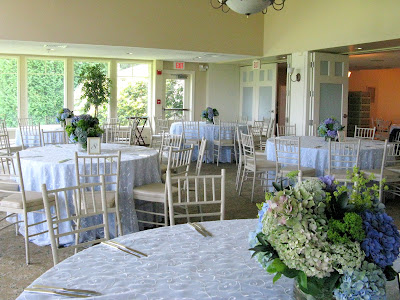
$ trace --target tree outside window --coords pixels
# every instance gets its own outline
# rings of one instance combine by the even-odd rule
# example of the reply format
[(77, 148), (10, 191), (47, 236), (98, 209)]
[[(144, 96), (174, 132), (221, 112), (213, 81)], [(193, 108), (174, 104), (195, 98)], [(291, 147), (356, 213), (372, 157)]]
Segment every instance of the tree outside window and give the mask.
[(0, 58), (0, 118), (5, 119), (8, 127), (18, 127), (18, 113), (18, 107), (17, 86), (18, 78), (17, 71), (18, 73), (17, 59), (11, 58)]

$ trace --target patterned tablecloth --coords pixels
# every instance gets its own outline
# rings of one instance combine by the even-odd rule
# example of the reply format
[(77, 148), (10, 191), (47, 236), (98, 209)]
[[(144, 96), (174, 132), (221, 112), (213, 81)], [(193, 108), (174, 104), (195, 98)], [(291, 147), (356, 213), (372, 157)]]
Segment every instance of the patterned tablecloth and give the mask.
[[(114, 154), (119, 150), (121, 151), (120, 180), (119, 198), (122, 223), (124, 234), (138, 231), (137, 219), (133, 199), (133, 188), (142, 185), (160, 181), (158, 154), (156, 150), (138, 146), (133, 146), (114, 144), (101, 144), (101, 155)], [(20, 152), (21, 162), (21, 166), (26, 190), (41, 191), (41, 184), (46, 183), (48, 189), (54, 189), (76, 185), (75, 167), (74, 156), (78, 146), (74, 144), (66, 144), (64, 145), (51, 145), (44, 147), (32, 148), (24, 150)], [(44, 245), (51, 244), (47, 233), (31, 238), (31, 241), (39, 245)], [(44, 214), (28, 213), (29, 222), (44, 220), (45, 218)], [(114, 216), (110, 217), (110, 230), (112, 234), (114, 230)], [(69, 236), (61, 240), (62, 244), (70, 243)], [(36, 226), (32, 228), (32, 234), (37, 230)], [(20, 228), (21, 235), (24, 228)]]
[[(324, 170), (328, 168), (328, 142), (325, 141), (323, 137), (307, 136), (303, 136), (301, 139), (301, 166), (315, 168), (316, 170), (316, 176), (320, 176), (324, 175)], [(359, 161), (359, 167), (362, 169), (379, 169), (381, 166), (384, 148), (384, 142), (363, 139), (361, 142), (361, 147)], [(267, 159), (275, 161), (275, 151), (273, 138), (268, 139), (265, 152), (267, 156)], [(347, 138), (346, 141), (355, 141), (358, 139), (352, 138)], [(294, 138), (293, 136), (288, 138)]]
[[(206, 222), (202, 223), (214, 237), (203, 237), (186, 224), (144, 231), (117, 238), (119, 242), (148, 254), (147, 258), (138, 258), (102, 244), (87, 249), (65, 260), (42, 275), (32, 283), (45, 285), (94, 290), (103, 294), (94, 299), (133, 299), (137, 300), (164, 299), (216, 299), (288, 300), (293, 299), (293, 280), (283, 277), (273, 284), (272, 280), (273, 276), (266, 273), (256, 261), (251, 258), (248, 241), (248, 233), (255, 229), (257, 219)], [(18, 299), (65, 299), (61, 297), (23, 292)], [(388, 284), (388, 299), (397, 299), (398, 293), (397, 283), (393, 281)], [(396, 267), (400, 267), (397, 260)]]
[[(42, 125), (39, 127), (45, 131), (47, 130), (50, 131), (62, 131), (65, 129), (59, 124), (55, 124), (51, 125)], [(40, 133), (34, 135), (35, 139), (31, 139), (25, 143), (28, 147), (32, 146), (36, 146), (39, 141), (40, 135)], [(18, 146), (22, 145), (21, 134), (19, 128), (17, 128), (15, 132), (15, 144)], [(55, 142), (58, 136), (54, 136), (53, 139)]]
[[(210, 124), (204, 122), (200, 122), (200, 129), (199, 127), (200, 134), (200, 138), (205, 137), (207, 140), (207, 147), (205, 157), (207, 163), (213, 163), (213, 157), (214, 139), (218, 139), (219, 129), (218, 125)], [(220, 157), (220, 162), (231, 162), (232, 158), (232, 147), (223, 147)], [(173, 134), (182, 134), (182, 122), (175, 122), (171, 124), (170, 133)], [(247, 133), (247, 125), (239, 124), (240, 128), (243, 132)], [(197, 146), (194, 150), (193, 158), (197, 158)], [(221, 138), (228, 139), (233, 138), (229, 135), (224, 136)]]

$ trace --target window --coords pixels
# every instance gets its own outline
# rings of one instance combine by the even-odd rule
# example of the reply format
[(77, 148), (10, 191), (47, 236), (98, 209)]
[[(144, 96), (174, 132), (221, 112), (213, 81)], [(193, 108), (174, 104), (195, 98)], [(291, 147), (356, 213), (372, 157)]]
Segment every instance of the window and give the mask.
[(60, 60), (32, 59), (27, 59), (27, 75), (28, 97), (28, 116), (33, 119), (34, 122), (39, 122), (45, 125), (46, 117), (56, 117), (57, 112), (64, 107), (64, 61)]
[[(74, 114), (76, 115), (85, 114), (84, 109), (84, 105), (86, 101), (85, 99), (81, 99), (82, 91), (82, 85), (78, 84), (79, 78), (81, 72), (84, 67), (99, 64), (102, 68), (105, 74), (109, 74), (109, 62), (103, 62), (81, 61), (74, 61)], [(100, 122), (102, 122), (107, 119), (108, 115), (108, 103), (103, 107), (99, 107), (98, 112), (98, 118)], [(87, 113), (94, 116), (94, 107), (90, 107), (92, 108)]]
[(18, 71), (17, 63), (17, 59), (13, 58), (0, 58), (0, 118), (6, 118), (7, 126), (12, 127), (17, 127), (18, 125), (17, 121), (18, 115), (17, 116), (18, 108), (18, 91), (17, 87), (18, 77), (17, 73)]
[(118, 93), (117, 111), (118, 117), (122, 125), (126, 125), (128, 122), (127, 117), (136, 116), (149, 116), (148, 108), (149, 110), (150, 86), (151, 81), (150, 72), (151, 65), (147, 63), (117, 63), (117, 95)]

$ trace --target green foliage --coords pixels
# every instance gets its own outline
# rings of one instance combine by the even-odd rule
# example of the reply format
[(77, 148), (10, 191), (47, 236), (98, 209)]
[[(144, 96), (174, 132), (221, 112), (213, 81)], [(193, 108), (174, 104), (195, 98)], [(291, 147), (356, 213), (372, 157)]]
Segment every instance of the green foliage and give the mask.
[[(165, 106), (167, 108), (183, 108), (184, 90), (183, 80), (168, 79), (167, 81), (166, 79), (166, 90), (165, 97), (166, 101)], [(183, 112), (172, 112), (166, 111), (165, 116), (166, 118), (170, 118), (174, 116), (181, 117), (183, 116)]]
[[(339, 282), (340, 274), (336, 272), (332, 272), (330, 276), (322, 278), (310, 277), (301, 278), (297, 280), (299, 287), (304, 293), (312, 295), (316, 299), (321, 300), (332, 299), (333, 291)], [(306, 281), (306, 285), (303, 283)]]
[(92, 66), (85, 66), (80, 73), (78, 83), (83, 84), (82, 89), (82, 94), (81, 99), (86, 99), (87, 101), (84, 107), (84, 111), (87, 113), (92, 105), (95, 109), (94, 113), (96, 118), (98, 115), (98, 110), (99, 106), (105, 107), (109, 100), (111, 91), (111, 81), (106, 75), (99, 64), (96, 64)]
[(17, 74), (18, 70), (17, 65), (17, 59), (7, 58), (0, 58), (0, 118), (5, 118), (8, 126), (13, 127), (17, 127), (18, 123), (17, 122), (18, 101), (17, 94), (18, 91), (17, 86)]
[(351, 212), (344, 214), (343, 220), (339, 220), (331, 219), (329, 220), (328, 227), (327, 236), (330, 241), (335, 244), (347, 244), (356, 241), (361, 242), (365, 237), (365, 233), (362, 226), (363, 224), (362, 218), (358, 214)]
[(125, 117), (136, 116), (147, 116), (148, 102), (148, 86), (147, 82), (142, 81), (138, 81), (122, 90), (118, 99), (118, 115), (121, 125), (125, 125), (129, 122)]

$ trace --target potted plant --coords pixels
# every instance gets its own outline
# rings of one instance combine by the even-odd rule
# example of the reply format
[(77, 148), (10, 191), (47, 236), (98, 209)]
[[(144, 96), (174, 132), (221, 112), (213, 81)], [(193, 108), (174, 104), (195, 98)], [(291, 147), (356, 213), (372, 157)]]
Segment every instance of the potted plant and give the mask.
[(56, 120), (63, 126), (61, 127), (65, 127), (67, 118), (68, 119), (70, 119), (74, 116), (73, 111), (72, 111), (67, 108), (62, 108), (57, 114)]
[(274, 183), (277, 193), (267, 193), (265, 202), (259, 204), (259, 220), (256, 230), (250, 234), (250, 244), (255, 258), (268, 273), (275, 274), (273, 280), (274, 284), (282, 275), (294, 279), (295, 284), (294, 293), (297, 299), (386, 299), (385, 294), (386, 281), (395, 279), (397, 275), (392, 266), (399, 254), (400, 236), (392, 218), (385, 213), (385, 206), (378, 201), (379, 188), (376, 184), (371, 186), (369, 183), (372, 177), (368, 178), (355, 167), (352, 174), (347, 175), (353, 184), (352, 188), (341, 186), (330, 176), (307, 180), (285, 188)]
[(109, 100), (111, 87), (112, 82), (111, 81), (102, 70), (100, 64), (90, 66), (86, 66), (82, 71), (79, 78), (78, 83), (83, 84), (82, 89), (82, 94), (81, 99), (86, 99), (87, 101), (84, 106), (84, 111), (88, 112), (91, 106), (94, 106), (94, 117), (97, 118), (98, 114), (98, 107), (107, 104)]
[(319, 135), (325, 137), (326, 142), (330, 139), (333, 141), (335, 141), (337, 137), (337, 133), (338, 131), (342, 131), (344, 128), (335, 118), (331, 117), (326, 119), (319, 125), (318, 130)]
[(71, 140), (77, 142), (80, 147), (79, 150), (87, 150), (87, 137), (100, 137), (104, 131), (100, 128), (98, 119), (87, 114), (82, 115), (76, 116), (72, 118), (71, 124), (66, 126), (66, 131)]
[(201, 117), (205, 119), (207, 123), (213, 123), (214, 119), (215, 116), (219, 116), (219, 113), (217, 109), (209, 107), (207, 107), (207, 109), (203, 111), (202, 112)]

